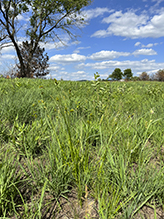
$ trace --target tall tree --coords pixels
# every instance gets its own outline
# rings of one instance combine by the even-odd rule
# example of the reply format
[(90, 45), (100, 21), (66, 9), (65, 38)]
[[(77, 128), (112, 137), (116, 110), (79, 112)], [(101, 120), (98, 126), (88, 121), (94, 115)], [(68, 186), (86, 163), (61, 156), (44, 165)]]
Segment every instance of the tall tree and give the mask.
[[(20, 70), (19, 77), (26, 77), (25, 65), (23, 59), (21, 52), (19, 41), (19, 36), (24, 37), (26, 36), (30, 46), (29, 57), (29, 62), (31, 61), (36, 50), (40, 42), (47, 42), (48, 38), (54, 41), (57, 39), (62, 41), (61, 34), (63, 32), (74, 38), (76, 36), (69, 30), (73, 27), (78, 27), (85, 24), (83, 16), (79, 15), (81, 13), (81, 9), (91, 3), (91, 0), (42, 0), (0, 0), (0, 39), (1, 45), (13, 45), (16, 51), (17, 56), (20, 64)], [(18, 22), (21, 16), (24, 21), (22, 22)], [(29, 20), (24, 18), (29, 16)]]
[(144, 81), (148, 81), (150, 79), (148, 74), (146, 73), (148, 72), (141, 72), (143, 73), (139, 75), (139, 78)]
[[(32, 78), (35, 77), (41, 77), (46, 75), (49, 74), (49, 70), (47, 69), (49, 66), (48, 62), (49, 58), (47, 54), (48, 53), (44, 54), (45, 49), (40, 48), (40, 46), (38, 45), (33, 55), (33, 56), (32, 60), (29, 60), (29, 54), (31, 50), (30, 46), (27, 40), (25, 43), (24, 41), (20, 47), (20, 49), (21, 53), (25, 67), (25, 73), (26, 77)], [(21, 70), (20, 64), (17, 64), (17, 68), (18, 68), (17, 73), (19, 76), (20, 72), (20, 68)]]
[(156, 74), (155, 72), (154, 79), (160, 81), (164, 81), (164, 69), (160, 69)]
[(124, 75), (125, 79), (130, 80), (132, 78), (133, 74), (131, 69), (125, 69), (124, 72), (123, 77)]
[(110, 78), (114, 80), (121, 80), (122, 78), (123, 73), (122, 73), (120, 68), (115, 68), (111, 75), (108, 76), (108, 78)]

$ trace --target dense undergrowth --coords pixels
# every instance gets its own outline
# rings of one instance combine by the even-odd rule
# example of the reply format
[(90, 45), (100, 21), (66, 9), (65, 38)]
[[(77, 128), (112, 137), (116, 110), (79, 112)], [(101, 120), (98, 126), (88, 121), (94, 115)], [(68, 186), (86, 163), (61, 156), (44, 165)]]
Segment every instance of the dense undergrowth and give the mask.
[[(0, 78), (0, 193), (0, 217), (5, 218), (57, 218), (63, 208), (60, 204), (61, 197), (69, 202), (69, 197), (74, 191), (81, 208), (86, 208), (86, 200), (92, 200), (93, 205), (81, 216), (73, 214), (72, 218), (100, 218), (104, 219), (113, 218), (127, 219), (134, 218), (143, 218), (141, 210), (145, 206), (152, 207), (154, 214), (154, 218), (158, 218), (156, 213), (159, 209), (164, 210), (164, 126), (164, 84), (157, 82), (79, 82), (33, 79), (6, 79)], [(52, 211), (52, 206), (55, 202), (57, 207)]]

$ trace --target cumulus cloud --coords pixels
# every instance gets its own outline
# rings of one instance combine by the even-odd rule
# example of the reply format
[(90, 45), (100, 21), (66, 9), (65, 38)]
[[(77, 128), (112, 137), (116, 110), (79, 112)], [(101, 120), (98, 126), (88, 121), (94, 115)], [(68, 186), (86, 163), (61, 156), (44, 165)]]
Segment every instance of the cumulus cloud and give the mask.
[(142, 45), (142, 47), (146, 47), (149, 48), (154, 46), (154, 44), (152, 43), (150, 43), (146, 45)]
[(136, 38), (145, 38), (150, 37), (154, 38), (163, 37), (164, 35), (164, 24), (163, 26), (164, 20), (164, 9), (157, 14), (152, 17), (150, 17), (144, 12), (146, 11), (142, 12), (139, 16), (134, 11), (130, 10), (124, 13), (121, 11), (117, 11), (113, 13), (109, 16), (103, 19), (102, 22), (110, 25), (108, 27), (106, 30), (99, 30), (94, 33), (91, 37), (98, 37), (98, 38), (102, 37), (106, 37), (112, 35), (135, 39)]
[(43, 43), (42, 41), (40, 44), (40, 46), (45, 48), (47, 50), (57, 49), (61, 49), (67, 46), (70, 46), (76, 44), (76, 45), (80, 43), (81, 42), (77, 41), (70, 42), (70, 38), (66, 36), (61, 36), (62, 41), (52, 42)]
[(75, 73), (82, 75), (80, 74), (85, 74), (85, 72), (83, 71), (78, 71)]
[(53, 64), (49, 66), (49, 70), (54, 71), (58, 71), (60, 68), (60, 66), (54, 65)]
[(56, 77), (54, 78), (59, 79), (63, 78), (65, 80), (90, 80), (91, 78), (91, 76), (87, 73), (84, 71), (77, 71), (69, 73), (70, 72), (64, 71), (60, 71), (56, 74), (51, 74), (51, 75), (52, 78)]
[(117, 58), (121, 56), (128, 56), (131, 54), (127, 52), (122, 52), (112, 51), (114, 50), (110, 51), (106, 51), (102, 50), (102, 51), (94, 53), (90, 56), (87, 58), (98, 61), (107, 60), (111, 60)]
[(140, 47), (150, 48), (154, 46), (156, 46), (160, 43), (150, 43), (146, 45), (142, 44), (140, 43), (142, 42), (136, 42), (134, 46), (142, 46)]
[(72, 72), (70, 75), (69, 79), (72, 79), (73, 77), (73, 80), (86, 80), (91, 79), (91, 76), (87, 75), (89, 74), (84, 71), (78, 71), (76, 72)]
[(135, 51), (134, 50), (133, 55), (137, 56), (138, 55), (157, 55), (157, 52), (152, 49), (140, 49)]
[(86, 65), (85, 63), (81, 63), (75, 66), (75, 67), (79, 69), (82, 69), (87, 66)]
[(134, 73), (146, 71), (147, 72), (152, 71), (156, 71), (160, 69), (163, 69), (164, 63), (158, 63), (154, 60), (142, 59), (144, 60), (136, 61), (132, 61), (128, 60), (122, 61), (115, 61), (111, 60), (109, 61), (105, 61), (93, 63), (87, 63), (77, 67), (88, 67), (92, 69), (103, 70), (105, 69), (112, 70), (115, 68), (119, 68), (124, 69), (131, 68)]
[(80, 55), (75, 53), (74, 54), (60, 55), (56, 55), (51, 57), (49, 61), (52, 62), (56, 62), (62, 64), (69, 64), (78, 62), (82, 62), (86, 60), (86, 57), (84, 55)]
[(98, 7), (97, 8), (86, 10), (83, 11), (82, 15), (87, 19), (91, 19), (95, 18), (99, 16), (101, 16), (105, 13), (110, 13), (114, 11), (115, 10), (111, 10), (106, 7), (102, 8)]

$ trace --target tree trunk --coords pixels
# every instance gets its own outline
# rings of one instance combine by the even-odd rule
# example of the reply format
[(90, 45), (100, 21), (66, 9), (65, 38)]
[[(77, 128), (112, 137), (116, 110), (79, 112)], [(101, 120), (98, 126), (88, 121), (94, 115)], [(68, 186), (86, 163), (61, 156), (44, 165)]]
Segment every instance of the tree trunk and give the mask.
[(21, 52), (18, 45), (13, 37), (11, 37), (11, 39), (13, 43), (16, 50), (17, 55), (19, 60), (20, 66), (20, 71), (17, 76), (18, 78), (22, 78), (21, 77), (23, 78), (26, 77), (26, 71), (25, 67), (21, 53)]

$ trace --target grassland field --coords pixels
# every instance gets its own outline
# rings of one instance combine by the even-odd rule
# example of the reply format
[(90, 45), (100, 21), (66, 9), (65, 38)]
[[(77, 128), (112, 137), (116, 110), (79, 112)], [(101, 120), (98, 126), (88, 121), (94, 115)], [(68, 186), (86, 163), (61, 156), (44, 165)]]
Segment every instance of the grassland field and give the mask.
[(64, 219), (69, 218), (123, 219), (164, 218), (164, 82), (109, 82), (91, 81), (81, 82), (35, 79), (8, 79), (0, 78), (0, 218), (41, 219), (60, 218)]

